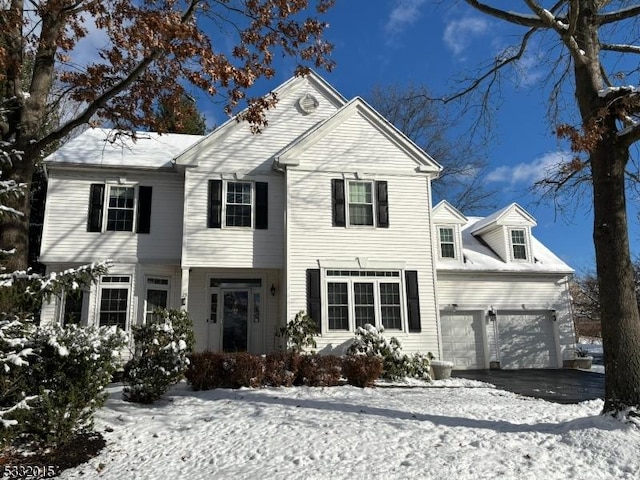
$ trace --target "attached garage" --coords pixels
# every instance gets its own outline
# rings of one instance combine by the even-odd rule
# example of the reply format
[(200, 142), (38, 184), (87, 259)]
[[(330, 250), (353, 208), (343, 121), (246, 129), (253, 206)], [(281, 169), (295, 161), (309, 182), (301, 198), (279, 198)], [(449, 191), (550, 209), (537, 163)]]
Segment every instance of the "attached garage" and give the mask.
[(455, 369), (482, 369), (487, 368), (485, 358), (485, 334), (482, 319), (482, 312), (463, 312), (441, 311), (441, 336), (443, 355), (443, 359), (454, 362)]
[(505, 369), (534, 368), (555, 368), (559, 366), (553, 320), (551, 312), (547, 311), (532, 312), (512, 311), (497, 311), (497, 320), (498, 341), (500, 357), (500, 368)]

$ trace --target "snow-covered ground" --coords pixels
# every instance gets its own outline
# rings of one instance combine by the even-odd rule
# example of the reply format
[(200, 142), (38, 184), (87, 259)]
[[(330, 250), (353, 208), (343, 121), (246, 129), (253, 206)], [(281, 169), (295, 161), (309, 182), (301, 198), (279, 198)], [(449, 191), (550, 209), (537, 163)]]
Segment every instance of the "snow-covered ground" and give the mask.
[(574, 405), (562, 405), (520, 396), (471, 380), (451, 379), (427, 384), (413, 384), (362, 389), (354, 387), (310, 388), (305, 387), (232, 390), (222, 389), (194, 393), (183, 383), (173, 388), (163, 400), (152, 406), (144, 406), (123, 402), (119, 387), (113, 387), (107, 405), (97, 413), (96, 427), (106, 438), (107, 446), (100, 455), (82, 466), (63, 472), (60, 478), (111, 479), (332, 479), (536, 479), (640, 479), (640, 428), (598, 415), (603, 401), (596, 400)]

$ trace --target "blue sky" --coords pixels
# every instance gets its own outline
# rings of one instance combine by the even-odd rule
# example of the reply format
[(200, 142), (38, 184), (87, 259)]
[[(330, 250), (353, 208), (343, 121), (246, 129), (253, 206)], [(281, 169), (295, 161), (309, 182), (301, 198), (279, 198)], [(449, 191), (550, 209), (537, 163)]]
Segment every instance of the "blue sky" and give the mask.
[[(337, 65), (333, 72), (318, 72), (348, 99), (358, 95), (366, 99), (374, 86), (415, 84), (425, 86), (434, 94), (445, 95), (461, 85), (456, 79), (473, 74), (481, 63), (489, 61), (507, 46), (518, 41), (519, 29), (477, 13), (461, 1), (409, 0), (336, 0), (336, 4), (324, 18), (330, 24), (325, 36), (335, 47), (332, 56)], [(519, 203), (535, 217), (538, 224), (533, 231), (540, 240), (580, 273), (594, 269), (591, 199), (587, 197), (567, 203), (571, 215), (560, 215), (549, 202), (539, 204), (539, 196), (530, 193), (529, 188), (544, 173), (545, 168), (565, 153), (566, 146), (557, 140), (547, 116), (547, 100), (549, 92), (539, 86), (545, 75), (545, 62), (558, 56), (556, 44), (542, 38), (531, 43), (531, 51), (501, 86), (499, 94), (493, 97), (493, 137), (484, 152), (491, 168), (482, 180), (500, 193), (496, 203), (501, 207), (513, 202)], [(288, 79), (294, 71), (295, 59), (283, 58), (276, 62), (277, 76), (269, 81), (260, 80), (250, 95), (262, 95)], [(640, 255), (640, 220), (637, 215), (640, 198), (628, 198), (632, 255)], [(196, 95), (209, 125), (222, 124), (225, 120), (218, 100)], [(104, 34), (92, 28), (90, 36), (84, 40), (78, 54), (93, 58), (97, 49), (105, 40)], [(493, 3), (513, 10), (524, 3), (511, 0), (497, 0)], [(573, 93), (569, 91), (565, 94), (567, 116), (574, 114)], [(222, 49), (231, 49), (231, 42), (222, 38)], [(452, 141), (459, 132), (451, 132)], [(75, 60), (82, 63), (82, 56)]]
[[(455, 88), (455, 79), (466, 73), (473, 73), (478, 64), (495, 56), (499, 48), (517, 41), (514, 30), (496, 20), (484, 17), (459, 2), (446, 2), (444, 6), (436, 7), (436, 2), (425, 0), (338, 0), (326, 18), (330, 26), (325, 37), (335, 45), (333, 57), (337, 64), (333, 72), (318, 72), (347, 98), (358, 96), (366, 97), (374, 85), (399, 84), (425, 84), (434, 93), (445, 94)], [(545, 74), (543, 63), (550, 47), (541, 43), (520, 65), (520, 70), (501, 87), (501, 97), (496, 97), (494, 137), (486, 153), (491, 167), (485, 181), (498, 190), (500, 206), (516, 201), (534, 215), (538, 223), (533, 232), (539, 239), (579, 272), (594, 268), (594, 252), (592, 238), (592, 211), (589, 198), (583, 198), (569, 217), (558, 215), (550, 202), (536, 205), (538, 197), (529, 193), (528, 188), (544, 171), (545, 165), (558, 157), (566, 146), (558, 141), (547, 118), (546, 101), (549, 92), (536, 86)], [(635, 211), (629, 212), (632, 253), (640, 254), (640, 231)], [(294, 61), (284, 61), (272, 88), (288, 78)], [(572, 108), (573, 97), (569, 94), (566, 108)]]

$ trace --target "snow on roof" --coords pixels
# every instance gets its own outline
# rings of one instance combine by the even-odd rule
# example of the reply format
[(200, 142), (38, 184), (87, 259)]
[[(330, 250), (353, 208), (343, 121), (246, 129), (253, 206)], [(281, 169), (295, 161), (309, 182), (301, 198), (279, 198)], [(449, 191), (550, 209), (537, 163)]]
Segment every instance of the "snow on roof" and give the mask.
[(172, 162), (176, 156), (204, 137), (199, 135), (171, 134), (161, 134), (154, 132), (137, 132), (135, 141), (127, 135), (117, 135), (117, 131), (112, 129), (93, 128), (87, 130), (62, 146), (62, 147), (44, 159), (46, 164), (66, 164), (96, 166), (146, 168), (167, 168), (172, 166)]
[(443, 260), (437, 260), (437, 269), (443, 271), (463, 271), (476, 272), (480, 271), (493, 272), (554, 273), (571, 274), (574, 270), (554, 254), (537, 239), (531, 235), (531, 247), (535, 262), (505, 262), (490, 248), (483, 242), (471, 233), (478, 230), (477, 225), (484, 222), (487, 218), (477, 217), (469, 217), (467, 224), (463, 226), (461, 231), (463, 247), (464, 262), (454, 262)]

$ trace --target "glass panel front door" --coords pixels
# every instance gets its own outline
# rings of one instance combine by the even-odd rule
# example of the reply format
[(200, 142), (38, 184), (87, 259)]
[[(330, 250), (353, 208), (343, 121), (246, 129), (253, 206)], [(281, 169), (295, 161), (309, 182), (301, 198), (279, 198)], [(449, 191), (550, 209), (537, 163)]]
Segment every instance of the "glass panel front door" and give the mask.
[(248, 289), (242, 289), (226, 290), (222, 290), (223, 302), (223, 315), (222, 319), (223, 325), (223, 352), (232, 352), (247, 351), (248, 336), (249, 303), (250, 295)]

